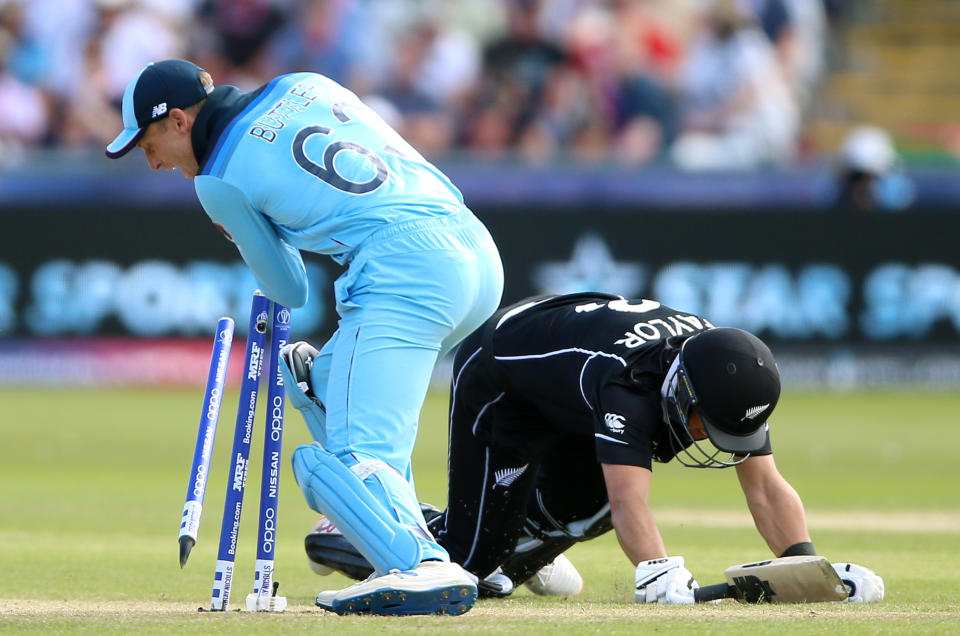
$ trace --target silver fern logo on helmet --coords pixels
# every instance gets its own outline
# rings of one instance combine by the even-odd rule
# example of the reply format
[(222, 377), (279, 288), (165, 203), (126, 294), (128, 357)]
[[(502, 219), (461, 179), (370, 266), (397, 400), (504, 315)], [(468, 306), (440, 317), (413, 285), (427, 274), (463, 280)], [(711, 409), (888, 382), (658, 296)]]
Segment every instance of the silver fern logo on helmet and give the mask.
[(757, 406), (746, 409), (745, 415), (741, 420), (752, 419), (767, 409), (771, 405), (769, 403)]

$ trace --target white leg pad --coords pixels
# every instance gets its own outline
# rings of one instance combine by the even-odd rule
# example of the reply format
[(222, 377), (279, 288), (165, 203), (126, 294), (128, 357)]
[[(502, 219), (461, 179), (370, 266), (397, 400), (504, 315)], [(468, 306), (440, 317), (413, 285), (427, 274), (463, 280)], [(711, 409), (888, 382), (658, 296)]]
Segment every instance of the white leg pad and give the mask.
[[(300, 445), (293, 454), (293, 471), (310, 507), (326, 515), (343, 534), (370, 562), (381, 575), (393, 569), (408, 570), (417, 566), (422, 559), (422, 548), (412, 529), (398, 522), (382, 503), (373, 496), (356, 473), (319, 445)], [(365, 468), (375, 468), (359, 464)]]

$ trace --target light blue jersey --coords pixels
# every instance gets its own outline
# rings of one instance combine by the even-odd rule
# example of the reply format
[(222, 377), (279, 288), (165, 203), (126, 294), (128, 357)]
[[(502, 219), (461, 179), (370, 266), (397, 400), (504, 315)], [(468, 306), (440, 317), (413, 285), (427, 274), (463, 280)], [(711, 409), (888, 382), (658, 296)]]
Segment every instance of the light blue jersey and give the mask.
[(200, 170), (194, 185), (205, 211), (234, 241), (268, 297), (293, 308), (306, 302), (307, 280), (300, 249), (329, 255), (347, 268), (334, 285), (339, 328), (309, 362), (311, 398), (303, 390), (303, 379), (287, 375), (288, 397), (304, 416), (316, 444), (294, 453), (294, 471), (310, 505), (333, 521), (381, 571), (414, 569), (421, 560), (448, 560), (448, 556), (426, 529), (413, 485), (411, 457), (421, 410), (435, 362), (487, 319), (498, 306), (503, 288), (503, 274), (497, 248), (483, 224), (466, 208), (458, 189), (351, 92), (321, 75), (300, 73), (280, 77), (255, 92), (245, 94), (229, 87), (215, 89), (194, 121), (192, 139)]
[(359, 246), (378, 230), (404, 222), (452, 215), (464, 211), (463, 199), (456, 187), (352, 92), (325, 77), (310, 73), (285, 74), (266, 85), (225, 127), (213, 145), (195, 181), (196, 192), (207, 214), (230, 235), (269, 296), (288, 306), (300, 306), (306, 301), (306, 281), (303, 265), (295, 248), (329, 255), (342, 264), (350, 262)]
[[(293, 455), (293, 471), (309, 505), (332, 521), (383, 576), (366, 584), (383, 596), (348, 590), (320, 594), (330, 603), (320, 605), (341, 613), (429, 614), (468, 610), (476, 596), (476, 586), (459, 566), (440, 563), (450, 558), (427, 529), (414, 487), (411, 460), (420, 414), (435, 363), (496, 310), (504, 287), (499, 251), (486, 228), (465, 206), (460, 192), (353, 93), (325, 77), (310, 72), (285, 75), (248, 94), (229, 86), (213, 88), (209, 74), (187, 60), (167, 60), (146, 66), (126, 87), (122, 110), (124, 128), (105, 151), (112, 158), (121, 157), (142, 140), (158, 139), (142, 145), (153, 168), (174, 164), (192, 174), (193, 163), (185, 160), (182, 135), (188, 129), (196, 165), (195, 188), (205, 212), (237, 246), (266, 297), (292, 308), (307, 302), (308, 281), (300, 250), (326, 254), (347, 268), (333, 285), (339, 319), (336, 330), (319, 350), (304, 342), (287, 345), (280, 354), (288, 400), (302, 413), (315, 442), (298, 448)], [(174, 126), (153, 127), (169, 116)]]

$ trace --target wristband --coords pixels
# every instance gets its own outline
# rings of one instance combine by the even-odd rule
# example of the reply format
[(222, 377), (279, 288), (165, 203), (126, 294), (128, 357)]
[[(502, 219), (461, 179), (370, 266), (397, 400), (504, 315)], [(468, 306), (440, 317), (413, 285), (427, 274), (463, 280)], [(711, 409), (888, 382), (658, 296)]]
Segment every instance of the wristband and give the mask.
[(779, 557), (784, 557), (808, 555), (815, 555), (817, 554), (812, 542), (798, 542), (787, 548)]

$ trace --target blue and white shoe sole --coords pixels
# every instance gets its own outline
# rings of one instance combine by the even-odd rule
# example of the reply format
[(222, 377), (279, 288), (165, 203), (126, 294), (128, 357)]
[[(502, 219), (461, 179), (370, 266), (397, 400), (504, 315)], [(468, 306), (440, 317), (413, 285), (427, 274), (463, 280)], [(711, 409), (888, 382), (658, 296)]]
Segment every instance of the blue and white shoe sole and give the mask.
[(345, 599), (335, 600), (331, 606), (316, 604), (324, 609), (343, 615), (363, 614), (384, 615), (462, 615), (472, 607), (477, 597), (477, 591), (475, 587), (464, 585), (454, 585), (419, 591), (386, 589)]

